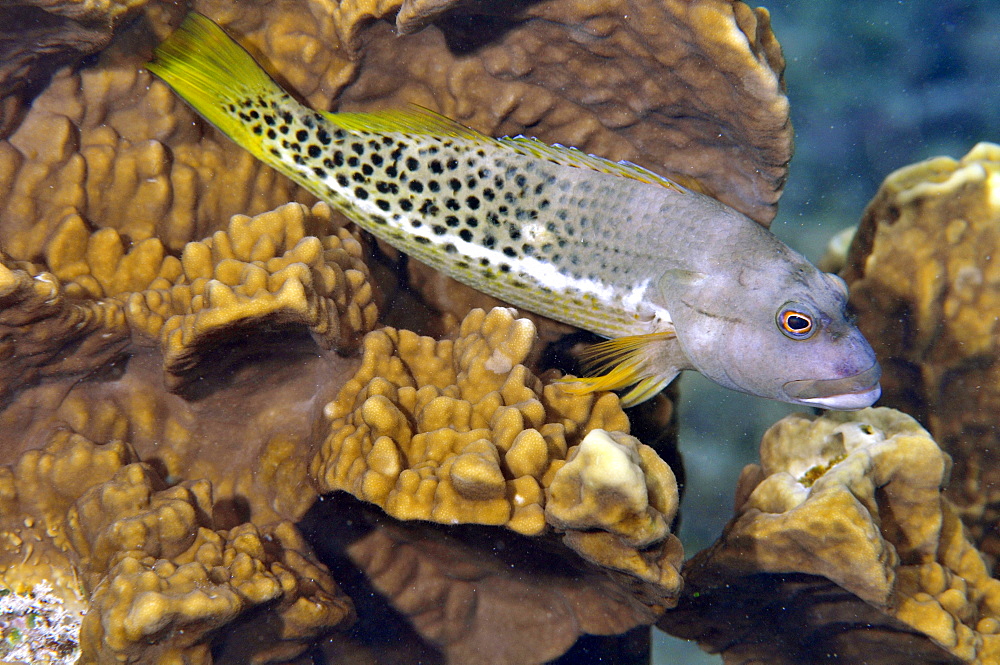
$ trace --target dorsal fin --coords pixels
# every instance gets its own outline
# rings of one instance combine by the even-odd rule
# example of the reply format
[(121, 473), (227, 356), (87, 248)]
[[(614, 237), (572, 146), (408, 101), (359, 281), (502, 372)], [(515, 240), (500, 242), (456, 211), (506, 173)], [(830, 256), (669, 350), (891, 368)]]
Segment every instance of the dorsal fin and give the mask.
[(537, 139), (522, 136), (494, 139), (432, 110), (413, 105), (405, 109), (390, 109), (372, 112), (323, 113), (330, 121), (349, 131), (393, 133), (459, 138), (508, 147), (519, 153), (565, 165), (607, 173), (665, 187), (679, 191), (685, 191), (685, 187), (636, 164), (625, 161), (617, 162), (585, 153), (578, 149), (557, 144), (547, 144)]
[(548, 144), (534, 138), (520, 136), (512, 138), (502, 138), (499, 142), (512, 148), (521, 153), (557, 163), (611, 174), (661, 186), (681, 192), (686, 191), (684, 187), (669, 179), (628, 161), (614, 162), (607, 159), (588, 154), (578, 149), (557, 144)]
[(404, 109), (389, 109), (371, 112), (362, 112), (322, 113), (332, 122), (349, 131), (388, 133), (400, 133), (441, 137), (459, 138), (492, 143), (496, 140), (432, 110), (416, 105), (412, 105)]

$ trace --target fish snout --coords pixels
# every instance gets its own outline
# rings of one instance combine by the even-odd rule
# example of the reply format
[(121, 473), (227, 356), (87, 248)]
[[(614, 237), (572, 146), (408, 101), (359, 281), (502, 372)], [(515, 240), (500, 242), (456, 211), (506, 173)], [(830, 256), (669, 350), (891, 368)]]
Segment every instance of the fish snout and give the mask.
[(790, 381), (784, 384), (782, 388), (790, 402), (819, 407), (832, 410), (856, 410), (871, 406), (882, 395), (879, 380), (881, 376), (881, 367), (876, 361), (870, 368), (854, 375), (833, 379), (807, 379)]

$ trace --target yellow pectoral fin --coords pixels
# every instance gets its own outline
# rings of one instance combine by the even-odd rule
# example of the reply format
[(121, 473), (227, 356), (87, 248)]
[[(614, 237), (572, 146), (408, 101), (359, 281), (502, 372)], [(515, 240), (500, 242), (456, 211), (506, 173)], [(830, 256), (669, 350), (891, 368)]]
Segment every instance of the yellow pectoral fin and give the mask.
[(635, 385), (621, 400), (624, 407), (634, 406), (653, 397), (675, 377), (681, 367), (670, 361), (672, 354), (668, 344), (676, 337), (672, 331), (642, 335), (621, 337), (596, 344), (586, 349), (582, 354), (585, 366), (600, 375), (582, 378), (568, 377), (560, 380), (564, 390), (571, 394), (581, 395), (599, 391), (619, 390)]

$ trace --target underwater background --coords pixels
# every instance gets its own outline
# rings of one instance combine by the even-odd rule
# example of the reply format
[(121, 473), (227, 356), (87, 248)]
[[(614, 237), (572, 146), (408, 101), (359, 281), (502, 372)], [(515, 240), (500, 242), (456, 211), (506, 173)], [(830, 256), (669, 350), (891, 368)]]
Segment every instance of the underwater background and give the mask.
[[(678, 531), (687, 559), (722, 539), (742, 469), (762, 458), (761, 435), (795, 407), (734, 393), (689, 372), (652, 413), (633, 410), (632, 430), (612, 394), (593, 401), (567, 399), (540, 371), (539, 348), (567, 331), (514, 318), (492, 307), (340, 226), (328, 208), (284, 203), (313, 200), (203, 123), (141, 66), (186, 10), (184, 3), (153, 2), (125, 22), (88, 24), (88, 55), (32, 89), (0, 98), (0, 133), (29, 118), (0, 148), (0, 342), (0, 602), (24, 599), (3, 586), (38, 578), (87, 596), (91, 608), (80, 640), (93, 663), (129, 654), (146, 663), (176, 647), (191, 663), (246, 662), (250, 653), (267, 662), (376, 662), (372, 644), (391, 643), (384, 662), (470, 662), (462, 655), (522, 663), (502, 650), (515, 643), (539, 662), (566, 653), (559, 663), (626, 661), (629, 639), (644, 658), (649, 624), (678, 598), (682, 552), (670, 530), (680, 469), (667, 446), (679, 422), (683, 496)], [(782, 54), (796, 147), (772, 231), (816, 262), (833, 236), (857, 223), (885, 177), (897, 169), (940, 154), (960, 158), (978, 142), (1000, 139), (1000, 2), (767, 3)], [(327, 109), (417, 99), (430, 80), (431, 100), (463, 121), (503, 118), (510, 133), (562, 129), (559, 112), (528, 122), (552, 90), (601, 96), (601, 66), (585, 51), (555, 62), (555, 77), (520, 98), (521, 117), (489, 116), (507, 95), (494, 78), (451, 94), (450, 79), (394, 51), (426, 45), (442, 34), (435, 25), (407, 41), (391, 33), (397, 2), (301, 0), (242, 5), (225, 1), (204, 11), (264, 54), (298, 92)], [(881, 547), (872, 569), (909, 580), (909, 610), (923, 618), (926, 569), (952, 576), (936, 590), (944, 609), (912, 631), (930, 650), (941, 615), (983, 664), (1000, 653), (1000, 582), (989, 577), (1000, 543), (932, 537), (927, 562), (905, 549), (915, 539), (897, 537), (893, 502), (873, 490), (859, 532)], [(570, 490), (584, 461), (579, 440), (596, 428), (611, 431), (643, 461), (627, 479), (651, 509), (640, 517), (591, 523), (600, 510), (557, 523), (556, 477)], [(900, 629), (879, 613), (890, 597), (807, 567), (790, 568), (839, 590), (847, 623), (844, 662), (867, 662), (871, 634)], [(406, 446), (429, 432), (469, 434), (472, 403), (490, 435), (467, 444), (459, 435), (435, 472), (444, 490), (423, 504), (392, 484), (401, 476), (397, 444), (409, 459), (427, 462)], [(760, 618), (778, 617), (771, 630), (799, 630), (777, 592), (753, 612), (698, 590), (712, 587), (696, 571), (685, 579), (684, 606), (660, 623), (683, 635), (693, 596), (704, 607), (731, 609), (724, 628), (771, 640)], [(949, 463), (928, 437), (917, 454), (911, 437), (884, 466), (920, 467), (896, 486), (925, 491), (937, 513), (910, 512), (910, 527), (957, 519), (938, 491)], [(653, 142), (687, 167), (717, 148), (730, 172), (764, 180), (764, 199), (780, 187), (787, 151), (766, 166), (740, 161), (758, 147), (735, 150), (715, 127), (687, 153), (665, 139)], [(721, 659), (653, 627), (653, 663), (721, 663)], [(858, 494), (845, 451), (787, 477), (812, 489), (819, 478)], [(448, 56), (471, 53), (511, 26), (484, 18), (479, 40), (461, 16), (448, 22)], [(428, 394), (503, 395), (503, 404), (463, 396), (428, 416), (394, 396), (412, 381)], [(519, 62), (515, 46), (492, 46), (490, 63), (517, 79), (549, 63), (541, 46)], [(857, 557), (838, 558), (829, 522), (844, 514), (835, 503), (808, 532), (821, 560), (840, 561), (850, 577)], [(992, 330), (981, 306), (997, 283), (978, 275), (986, 287), (964, 303), (966, 318), (947, 321), (960, 330)], [(505, 10), (558, 5), (620, 17), (643, 2), (496, 3)], [(860, 414), (854, 433), (895, 418), (893, 434), (912, 436), (913, 420), (886, 409)], [(824, 624), (783, 655), (792, 664), (829, 653), (811, 640), (838, 632)], [(981, 439), (960, 433), (940, 443), (988, 450), (998, 409), (989, 407)], [(340, 48), (371, 48), (357, 86), (344, 86), (353, 65)], [(931, 284), (952, 285), (938, 258), (922, 261)], [(942, 389), (947, 413), (975, 413), (970, 401)], [(576, 637), (623, 633), (604, 642), (604, 661)], [(994, 213), (965, 242), (986, 248)], [(316, 647), (317, 634), (355, 619), (356, 626)], [(986, 515), (973, 538), (999, 533), (1000, 517)], [(540, 457), (507, 458), (515, 435)], [(812, 439), (789, 436), (791, 450), (810, 460)], [(561, 77), (574, 66), (594, 75), (594, 86)], [(450, 6), (454, 0), (406, 0), (405, 8)], [(661, 1), (646, 5), (659, 9), (727, 3)], [(942, 343), (939, 353), (957, 364), (969, 357)], [(382, 323), (408, 330), (373, 333), (360, 351), (365, 332)], [(408, 329), (458, 340), (417, 342)], [(44, 10), (0, 5), (1, 16)], [(682, 41), (656, 34), (663, 54)], [(752, 84), (729, 86), (738, 105)], [(713, 70), (681, 84), (696, 91)], [(669, 90), (676, 67), (655, 77)], [(990, 581), (981, 596), (971, 568)], [(11, 636), (0, 606), (0, 638)], [(681, 126), (698, 112), (669, 116)], [(451, 59), (437, 70), (462, 73)], [(907, 282), (906, 260), (895, 282)]]
[[(1000, 128), (1000, 1), (948, 2), (899, 0), (895, 2), (850, 3), (836, 2), (770, 2), (760, 5), (768, 9), (786, 61), (785, 77), (795, 135), (795, 152), (772, 231), (815, 263), (821, 259), (834, 234), (857, 223), (863, 210), (890, 172), (915, 162), (942, 155), (959, 158), (979, 141), (998, 141)], [(681, 378), (679, 441), (688, 480), (682, 503), (680, 536), (688, 556), (712, 544), (733, 513), (733, 489), (744, 465), (757, 461), (761, 434), (786, 414), (803, 409), (726, 390), (690, 371)], [(659, 631), (654, 631), (654, 663), (720, 663), (723, 659)]]

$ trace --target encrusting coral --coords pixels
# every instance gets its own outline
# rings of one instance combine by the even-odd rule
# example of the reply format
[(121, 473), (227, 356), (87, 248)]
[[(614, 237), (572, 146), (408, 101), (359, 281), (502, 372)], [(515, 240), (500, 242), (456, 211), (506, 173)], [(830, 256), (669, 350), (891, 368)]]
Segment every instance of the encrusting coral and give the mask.
[[(2, 467), (4, 555), (0, 556), (0, 579), (4, 586), (21, 587), (43, 581), (62, 587), (60, 596), (72, 599), (71, 607), (87, 608), (80, 630), (81, 662), (107, 662), (120, 659), (130, 662), (210, 662), (211, 635), (221, 626), (240, 618), (271, 639), (247, 644), (244, 651), (263, 662), (283, 661), (303, 650), (322, 631), (353, 618), (351, 605), (290, 523), (271, 524), (265, 533), (249, 522), (225, 530), (214, 527), (211, 484), (206, 480), (187, 481), (168, 488), (149, 466), (135, 462), (136, 452), (121, 442), (98, 445), (77, 434), (61, 429), (43, 449), (25, 452), (12, 468)], [(249, 609), (267, 604), (274, 609), (265, 615), (248, 614)], [(15, 525), (8, 519), (15, 516), (24, 523)]]
[(956, 504), (982, 550), (995, 557), (1000, 555), (996, 527), (1000, 522), (1000, 449), (996, 426), (1000, 403), (1000, 273), (995, 259), (1000, 249), (1000, 146), (982, 143), (958, 161), (944, 156), (912, 165), (891, 173), (865, 212), (843, 274), (851, 284), (851, 303), (858, 315), (858, 326), (871, 341), (886, 371), (883, 383), (883, 403), (913, 414), (924, 423), (956, 463), (948, 495)]
[(360, 370), (326, 408), (331, 433), (311, 466), (322, 491), (344, 490), (384, 508), (389, 515), (404, 520), (424, 519), (446, 524), (499, 524), (525, 535), (539, 535), (551, 524), (565, 534), (564, 542), (586, 558), (608, 567), (623, 570), (662, 588), (665, 598), (679, 590), (680, 546), (668, 530), (679, 503), (673, 472), (652, 450), (626, 434), (629, 423), (614, 395), (572, 397), (555, 384), (545, 385), (522, 364), (536, 335), (528, 319), (515, 319), (507, 308), (472, 311), (461, 324), (457, 339), (438, 341), (388, 327), (367, 336)]
[[(761, 444), (761, 464), (745, 468), (737, 488), (736, 514), (715, 546), (696, 555), (683, 569), (687, 586), (679, 611), (665, 616), (659, 625), (679, 635), (696, 638), (711, 648), (778, 663), (814, 662), (816, 654), (833, 652), (847, 658), (859, 652), (858, 639), (875, 646), (887, 663), (904, 654), (923, 653), (928, 662), (950, 662), (947, 652), (964, 662), (991, 663), (1000, 658), (1000, 582), (991, 577), (983, 557), (965, 537), (960, 520), (942, 491), (950, 469), (950, 459), (911, 416), (880, 407), (852, 413), (828, 413), (818, 418), (801, 415), (788, 416), (766, 432)], [(764, 605), (785, 602), (788, 608), (770, 641), (760, 639), (760, 617), (773, 610)], [(831, 630), (834, 624), (853, 613), (866, 628), (864, 637)], [(928, 643), (896, 639), (901, 630), (930, 638)], [(721, 600), (733, 588), (741, 601)]]
[[(207, 0), (190, 3), (47, 3), (51, 10), (84, 22), (109, 17), (84, 49), (56, 39), (52, 62), (71, 62), (101, 46), (112, 25), (122, 28), (108, 47), (81, 66), (45, 72), (51, 81), (3, 98), (0, 128), (1, 349), (8, 360), (0, 374), (0, 477), (0, 580), (25, 592), (42, 578), (75, 607), (91, 606), (80, 637), (85, 660), (211, 661), (214, 652), (237, 662), (291, 660), (323, 630), (349, 622), (351, 608), (294, 527), (322, 491), (344, 488), (410, 523), (376, 514), (370, 538), (343, 545), (355, 564), (417, 628), (422, 649), (466, 660), (528, 621), (533, 638), (496, 656), (511, 663), (558, 657), (585, 631), (608, 636), (650, 623), (677, 599), (681, 548), (669, 530), (677, 509), (677, 484), (669, 466), (633, 436), (614, 395), (573, 397), (528, 368), (540, 354), (535, 326), (502, 310), (466, 313), (481, 301), (411, 265), (383, 282), (416, 288), (444, 322), (422, 328), (452, 333), (441, 342), (403, 330), (420, 317), (397, 308), (386, 317), (403, 325), (366, 336), (362, 358), (344, 357), (376, 323), (376, 292), (357, 239), (309, 196), (219, 135), (140, 66), (187, 9), (199, 10), (228, 28), (285, 83), (317, 108), (363, 109), (419, 103), (490, 134), (530, 133), (616, 159), (630, 159), (713, 194), (767, 225), (774, 214), (792, 148), (781, 56), (765, 11), (727, 0), (637, 4), (546, 1), (524, 5), (381, 1), (332, 4), (301, 0), (259, 5)], [(487, 539), (529, 552), (512, 571), (498, 551), (469, 545), (476, 537), (418, 520), (482, 525)], [(436, 615), (408, 590), (420, 588), (431, 603), (451, 592), (454, 614)], [(531, 612), (517, 603), (527, 587), (537, 595)], [(541, 323), (548, 342), (566, 330)], [(466, 579), (451, 575), (461, 561)]]

